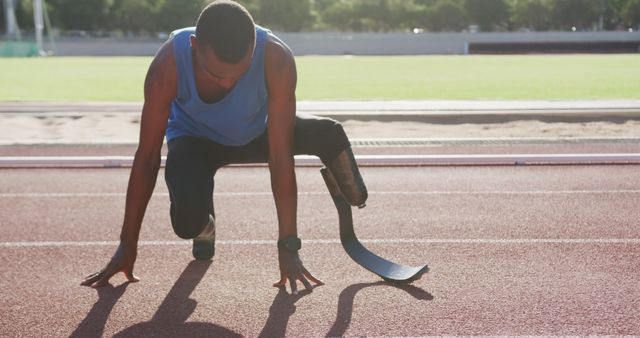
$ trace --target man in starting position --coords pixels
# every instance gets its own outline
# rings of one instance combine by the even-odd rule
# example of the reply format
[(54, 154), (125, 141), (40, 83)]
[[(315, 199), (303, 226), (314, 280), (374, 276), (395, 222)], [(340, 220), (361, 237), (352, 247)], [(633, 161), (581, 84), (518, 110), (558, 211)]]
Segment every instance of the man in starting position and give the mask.
[(193, 256), (199, 260), (209, 260), (214, 256), (215, 234), (215, 216), (213, 204), (214, 175), (221, 166), (233, 163), (268, 163), (278, 220), (279, 238), (277, 242), (280, 278), (273, 286), (284, 286), (289, 279), (292, 292), (297, 293), (297, 279), (309, 290), (313, 289), (310, 281), (317, 285), (323, 284), (305, 269), (297, 253), (302, 244), (296, 233), (297, 189), (293, 155), (298, 154), (317, 155), (332, 174), (346, 200), (354, 206), (363, 206), (367, 197), (367, 192), (359, 172), (347, 137), (341, 125), (334, 120), (312, 116), (296, 116), (296, 66), (291, 50), (271, 32), (254, 24), (252, 17), (242, 6), (232, 1), (220, 0), (209, 4), (201, 13), (195, 27), (174, 31), (155, 56), (146, 76), (139, 142), (129, 180), (124, 219), (118, 248), (105, 268), (85, 278), (81, 285), (97, 287), (104, 286), (115, 273), (123, 272), (129, 281), (138, 281), (133, 272), (142, 220), (153, 191), (160, 166), (163, 141), (166, 133), (168, 148), (165, 176), (171, 200), (170, 215), (173, 229), (180, 238), (193, 239)]

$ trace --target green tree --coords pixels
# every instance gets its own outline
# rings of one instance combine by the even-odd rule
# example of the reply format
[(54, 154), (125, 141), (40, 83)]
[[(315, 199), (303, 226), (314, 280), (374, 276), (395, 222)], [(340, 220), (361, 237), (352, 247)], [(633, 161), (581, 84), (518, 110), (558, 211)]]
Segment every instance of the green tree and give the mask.
[(323, 12), (332, 6), (336, 3), (340, 1), (341, 0), (313, 0), (313, 9), (318, 12), (321, 13)]
[(315, 18), (315, 24), (310, 28), (313, 30), (334, 30), (335, 28), (325, 22), (324, 17), (324, 12), (340, 0), (311, 0), (311, 10), (312, 14)]
[(354, 16), (357, 30), (372, 31), (391, 31), (395, 30), (408, 29), (415, 25), (412, 14), (419, 8), (412, 1), (402, 0), (358, 0), (354, 2), (352, 13)]
[(604, 30), (614, 30), (623, 24), (624, 20), (623, 15), (623, 11), (626, 4), (630, 2), (629, 0), (600, 0), (603, 4), (604, 9), (603, 20), (603, 26)]
[(357, 17), (361, 22), (365, 31), (387, 31), (391, 29), (392, 14), (387, 0), (364, 0), (362, 1), (357, 1), (354, 9)]
[(357, 31), (362, 29), (357, 29), (358, 21), (354, 16), (354, 7), (353, 2), (341, 1), (337, 1), (319, 13), (323, 22), (329, 26), (341, 31)]
[(275, 29), (287, 31), (296, 32), (312, 27), (315, 22), (315, 18), (312, 14), (311, 9), (311, 4), (309, 0), (260, 0), (260, 22), (269, 27)]
[[(250, 13), (254, 19), (254, 21), (258, 22), (260, 9), (260, 5), (259, 0), (234, 0), (239, 3), (247, 9)], [(205, 6), (213, 0), (204, 0), (203, 7)]]
[(464, 7), (470, 19), (471, 23), (478, 24), (482, 31), (493, 31), (497, 27), (501, 27), (505, 25), (509, 17), (509, 9), (505, 1), (506, 0), (465, 0)]
[(204, 7), (209, 1), (195, 0), (186, 1), (182, 0), (160, 0), (158, 7), (158, 25), (157, 29), (161, 31), (170, 31), (181, 27), (194, 26), (200, 13)]
[[(275, 29), (290, 31), (317, 29), (352, 31), (387, 31), (404, 30), (416, 27), (424, 27), (433, 31), (457, 31), (471, 23), (480, 25), (482, 30), (531, 28), (540, 31), (552, 29), (568, 30), (575, 26), (579, 29), (603, 28), (607, 30), (638, 26), (640, 13), (639, 0), (237, 0), (251, 12), (257, 23)], [(66, 30), (94, 30), (117, 29), (128, 31), (169, 31), (179, 27), (193, 25), (202, 7), (213, 0), (47, 0), (47, 4), (54, 26)], [(16, 0), (16, 14), (20, 27), (25, 30), (33, 30), (32, 0)], [(0, 32), (5, 28), (4, 16), (0, 14)]]
[(630, 27), (632, 27), (636, 29), (640, 29), (640, 0), (629, 0), (624, 7), (621, 13), (625, 23)]
[(414, 28), (418, 25), (415, 19), (417, 14), (420, 13), (424, 6), (417, 4), (412, 0), (390, 0), (391, 15), (391, 26), (395, 29), (405, 30)]
[(110, 18), (110, 14), (111, 0), (50, 0), (47, 2), (53, 26), (64, 29), (79, 30), (99, 30), (105, 28)]
[(449, 0), (439, 1), (432, 7), (426, 10), (426, 14), (424, 24), (431, 31), (460, 31), (468, 26), (468, 19), (466, 13), (460, 4), (457, 2)]
[(112, 15), (113, 19), (111, 29), (135, 32), (147, 31), (148, 32), (157, 30), (158, 26), (158, 10), (156, 1), (152, 0), (116, 0), (112, 8), (113, 13)]
[(4, 5), (4, 1), (0, 1), (0, 32), (4, 33), (2, 34), (6, 33), (6, 24), (4, 10), (5, 12)]
[(551, 5), (550, 5), (549, 1), (533, 0), (518, 0), (513, 3), (511, 11), (511, 23), (517, 28), (527, 28), (539, 31), (543, 31), (548, 29), (550, 24)]
[(414, 0), (414, 3), (419, 6), (428, 7), (432, 7), (441, 2), (443, 1), (441, 0)]
[(590, 0), (556, 0), (552, 2), (553, 6), (551, 15), (552, 25), (555, 29), (568, 30), (574, 27), (581, 30), (584, 29), (591, 29), (595, 24), (596, 26), (600, 16), (604, 14), (604, 7), (602, 2)]
[[(18, 26), (21, 30), (33, 31), (34, 27), (33, 16), (32, 0), (15, 0), (14, 11)], [(0, 1), (0, 20), (1, 30), (5, 31), (6, 26), (4, 7), (4, 1)]]

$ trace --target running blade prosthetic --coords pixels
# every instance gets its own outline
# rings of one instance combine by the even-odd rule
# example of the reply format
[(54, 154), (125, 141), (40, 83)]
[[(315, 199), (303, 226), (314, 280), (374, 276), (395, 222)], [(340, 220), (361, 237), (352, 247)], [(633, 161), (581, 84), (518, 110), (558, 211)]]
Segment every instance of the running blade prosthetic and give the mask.
[(341, 242), (345, 250), (354, 261), (366, 269), (379, 276), (384, 280), (391, 283), (410, 283), (421, 278), (421, 276), (429, 270), (427, 265), (416, 267), (412, 267), (395, 263), (381, 257), (368, 250), (358, 239), (354, 232), (351, 207), (344, 199), (334, 179), (329, 170), (322, 168), (321, 172), (338, 212), (339, 218), (340, 236)]

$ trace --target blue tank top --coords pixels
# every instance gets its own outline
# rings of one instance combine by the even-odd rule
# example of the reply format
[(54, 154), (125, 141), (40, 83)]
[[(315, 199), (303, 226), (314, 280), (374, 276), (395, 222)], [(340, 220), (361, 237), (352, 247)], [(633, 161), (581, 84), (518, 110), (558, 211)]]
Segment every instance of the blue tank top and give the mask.
[(264, 48), (269, 31), (256, 25), (256, 44), (251, 65), (247, 72), (240, 77), (230, 92), (219, 101), (211, 104), (202, 101), (196, 89), (192, 60), (192, 50), (190, 46), (190, 36), (195, 34), (195, 28), (191, 27), (177, 30), (172, 33), (173, 39), (173, 49), (177, 70), (178, 83), (177, 90), (177, 95), (172, 104), (166, 132), (167, 141), (183, 136), (193, 136), (205, 138), (224, 145), (237, 146), (245, 145), (263, 133), (266, 129), (268, 114), (267, 93), (264, 74)]

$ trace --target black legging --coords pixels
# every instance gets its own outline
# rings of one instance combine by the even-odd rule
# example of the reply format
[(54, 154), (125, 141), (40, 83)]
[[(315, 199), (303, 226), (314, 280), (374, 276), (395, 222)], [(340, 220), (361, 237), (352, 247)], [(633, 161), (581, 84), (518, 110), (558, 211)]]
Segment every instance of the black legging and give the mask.
[[(165, 178), (169, 191), (171, 203), (170, 213), (173, 229), (178, 236), (186, 239), (193, 238), (200, 234), (209, 220), (209, 214), (215, 217), (213, 207), (214, 175), (219, 168), (228, 164), (239, 163), (268, 163), (268, 136), (266, 131), (260, 136), (244, 146), (224, 146), (208, 139), (187, 136), (174, 139), (168, 143), (168, 152), (165, 171)], [(308, 115), (298, 115), (295, 120), (294, 137), (294, 154), (317, 155), (323, 163), (328, 163), (350, 145), (349, 141), (340, 123), (335, 120)]]

